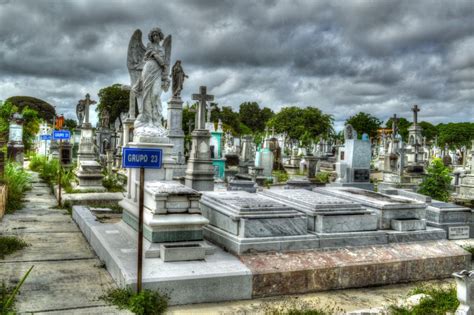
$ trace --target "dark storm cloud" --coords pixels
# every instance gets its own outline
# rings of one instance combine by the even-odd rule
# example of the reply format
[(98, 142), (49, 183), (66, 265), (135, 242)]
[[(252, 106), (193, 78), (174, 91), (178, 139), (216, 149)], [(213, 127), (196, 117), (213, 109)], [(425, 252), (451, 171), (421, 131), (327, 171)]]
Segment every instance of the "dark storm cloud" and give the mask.
[(149, 28), (160, 26), (166, 34), (173, 34), (172, 60), (181, 59), (189, 78), (182, 93), (186, 100), (201, 85), (207, 85), (220, 104), (237, 107), (242, 101), (257, 101), (276, 110), (285, 105), (316, 106), (333, 115), (339, 124), (349, 116), (361, 111), (370, 112), (385, 120), (395, 112), (410, 118), (410, 106), (415, 103), (422, 107), (421, 118), (435, 122), (474, 120), (474, 4), (470, 1), (268, 1), (133, 1), (118, 0), (110, 1), (75, 0), (63, 1), (44, 0), (16, 1), (0, 0), (0, 100), (15, 95), (30, 95), (44, 99), (58, 106), (59, 110), (72, 115), (78, 99), (88, 92), (95, 96), (99, 89), (114, 83), (129, 84), (126, 60), (128, 41), (135, 28), (142, 29), (145, 41)]

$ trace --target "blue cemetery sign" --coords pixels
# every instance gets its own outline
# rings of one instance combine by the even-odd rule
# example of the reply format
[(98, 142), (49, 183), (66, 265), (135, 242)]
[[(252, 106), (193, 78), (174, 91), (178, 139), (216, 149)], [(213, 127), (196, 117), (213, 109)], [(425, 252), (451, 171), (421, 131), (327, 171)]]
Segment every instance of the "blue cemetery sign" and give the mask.
[(124, 147), (122, 156), (123, 156), (122, 164), (124, 168), (147, 168), (160, 169), (162, 166), (162, 149), (133, 148)]
[(53, 133), (52, 138), (55, 140), (69, 140), (70, 138), (70, 131), (68, 130), (54, 130)]
[(48, 140), (51, 140), (52, 138), (53, 137), (49, 134), (44, 134), (40, 136), (41, 140), (46, 140), (44, 141)]

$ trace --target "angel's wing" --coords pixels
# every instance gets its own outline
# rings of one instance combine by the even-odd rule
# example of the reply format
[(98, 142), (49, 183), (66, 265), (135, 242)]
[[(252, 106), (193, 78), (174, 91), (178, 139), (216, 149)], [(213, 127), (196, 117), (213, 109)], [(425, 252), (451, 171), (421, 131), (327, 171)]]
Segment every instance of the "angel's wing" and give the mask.
[(128, 67), (131, 80), (131, 86), (133, 86), (139, 78), (144, 64), (144, 57), (146, 49), (142, 41), (142, 33), (138, 28), (133, 34), (130, 40), (128, 48), (127, 63), (127, 67)]
[(165, 51), (165, 62), (166, 68), (168, 73), (165, 74), (167, 77), (169, 74), (170, 65), (171, 53), (172, 37), (173, 36), (169, 35), (164, 39), (163, 43), (163, 47)]

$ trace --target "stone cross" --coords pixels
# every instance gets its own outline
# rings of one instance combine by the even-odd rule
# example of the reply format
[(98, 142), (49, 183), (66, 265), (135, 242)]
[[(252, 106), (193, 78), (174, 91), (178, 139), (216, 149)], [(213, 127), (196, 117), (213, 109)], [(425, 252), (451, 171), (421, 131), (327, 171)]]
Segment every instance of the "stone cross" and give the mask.
[(96, 102), (96, 101), (90, 99), (90, 94), (87, 93), (85, 96), (85, 100), (81, 100), (81, 102), (83, 102), (85, 106), (85, 115), (84, 124), (88, 124), (89, 122), (89, 106), (97, 103)]
[(412, 109), (414, 116), (414, 123), (416, 126), (417, 122), (417, 114), (420, 110), (418, 106), (417, 107), (416, 103)]
[(206, 115), (206, 102), (209, 101), (213, 101), (215, 96), (211, 95), (207, 95), (207, 90), (206, 86), (201, 86), (200, 89), (200, 94), (193, 94), (191, 99), (199, 101), (198, 108), (196, 116), (195, 124), (195, 128), (196, 130), (205, 129)]

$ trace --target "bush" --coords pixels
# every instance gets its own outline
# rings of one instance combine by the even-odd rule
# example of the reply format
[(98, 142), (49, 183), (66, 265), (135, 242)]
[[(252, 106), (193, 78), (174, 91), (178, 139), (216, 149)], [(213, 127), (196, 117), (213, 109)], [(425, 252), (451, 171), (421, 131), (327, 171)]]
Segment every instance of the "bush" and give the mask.
[(126, 289), (118, 288), (109, 290), (107, 294), (98, 298), (112, 305), (116, 305), (120, 309), (127, 309), (136, 314), (146, 315), (164, 314), (167, 309), (169, 298), (157, 291), (147, 290), (143, 290), (138, 294), (134, 292), (129, 288)]
[(435, 315), (438, 314), (443, 315), (447, 313), (454, 313), (459, 305), (459, 303), (455, 286), (451, 286), (448, 288), (420, 287), (413, 290), (408, 295), (413, 295), (422, 293), (428, 295), (427, 297), (421, 299), (420, 304), (410, 307), (392, 305), (389, 307), (391, 314), (397, 315), (414, 314), (412, 315), (431, 314)]
[(315, 178), (316, 182), (321, 183), (329, 183), (331, 174), (328, 172), (318, 172), (315, 176)]
[(30, 157), (30, 161), (29, 166), (30, 170), (37, 172), (41, 172), (43, 168), (43, 167), (47, 162), (47, 157), (42, 155), (39, 155), (35, 154)]
[(278, 183), (285, 182), (287, 182), (289, 178), (288, 174), (284, 171), (274, 171), (272, 175), (276, 178)]
[(103, 178), (102, 182), (103, 186), (110, 192), (123, 192), (124, 190), (122, 181), (119, 178), (116, 174), (108, 174)]
[(24, 241), (16, 237), (12, 236), (0, 236), (0, 259), (4, 259), (4, 257), (14, 252), (22, 249), (29, 245)]
[[(52, 187), (57, 184), (60, 167), (59, 159), (48, 160), (45, 156), (35, 155), (31, 157), (29, 166), (32, 171), (38, 172), (40, 177)], [(72, 184), (76, 181), (76, 177), (73, 170), (75, 168), (73, 167), (68, 170), (62, 170), (61, 177), (61, 184), (63, 188), (67, 193), (72, 192)]]
[(12, 213), (22, 207), (23, 202), (22, 202), (25, 191), (31, 188), (30, 183), (31, 178), (29, 174), (15, 162), (7, 162), (5, 166), (4, 179), (8, 189), (7, 201), (6, 210), (7, 213)]
[(450, 195), (449, 191), (451, 180), (450, 172), (449, 168), (445, 166), (440, 158), (434, 158), (431, 162), (427, 169), (427, 174), (423, 181), (420, 185), (419, 191), (417, 192), (431, 197), (434, 199), (441, 201), (448, 201)]

